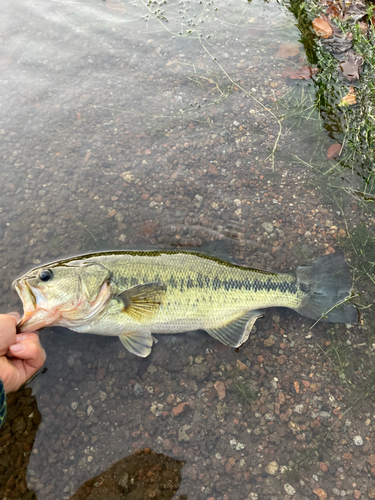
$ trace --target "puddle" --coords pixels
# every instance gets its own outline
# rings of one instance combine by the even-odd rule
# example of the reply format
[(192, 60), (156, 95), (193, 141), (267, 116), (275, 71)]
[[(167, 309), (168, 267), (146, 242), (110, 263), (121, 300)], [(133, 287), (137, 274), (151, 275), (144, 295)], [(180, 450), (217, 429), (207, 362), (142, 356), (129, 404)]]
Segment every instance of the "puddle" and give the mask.
[[(220, 2), (22, 1), (16, 5), (7, 0), (2, 7), (0, 153), (3, 191), (0, 200), (1, 311), (20, 310), (20, 300), (10, 289), (13, 280), (39, 263), (86, 252), (127, 248), (191, 248), (214, 242), (217, 256), (266, 270), (286, 271), (311, 258), (336, 251), (361, 218), (361, 206), (348, 187), (351, 178), (321, 177), (322, 167), (332, 168), (325, 155), (331, 143), (314, 105), (315, 92), (311, 80), (290, 80), (290, 67), (297, 72), (308, 64), (292, 14), (276, 3)], [(159, 337), (150, 356), (143, 360), (126, 352), (117, 338), (82, 335), (62, 329), (45, 329), (40, 336), (47, 353), (46, 372), (31, 381), (35, 410), (17, 394), (10, 404), (21, 401), (1, 432), (0, 474), (5, 478), (0, 492), (8, 498), (69, 499), (85, 483), (139, 450), (149, 449), (179, 464), (178, 479), (164, 489), (179, 499), (228, 500), (289, 498), (300, 499), (344, 496), (370, 498), (373, 464), (374, 412), (369, 399), (373, 346), (371, 327), (319, 324), (310, 332), (312, 322), (288, 310), (269, 310), (239, 352), (223, 346), (203, 332)], [(24, 480), (9, 473), (22, 449)], [(340, 183), (341, 205), (326, 203), (335, 183)], [(371, 233), (375, 219), (367, 216), (365, 229)], [(367, 385), (359, 387), (361, 377)]]

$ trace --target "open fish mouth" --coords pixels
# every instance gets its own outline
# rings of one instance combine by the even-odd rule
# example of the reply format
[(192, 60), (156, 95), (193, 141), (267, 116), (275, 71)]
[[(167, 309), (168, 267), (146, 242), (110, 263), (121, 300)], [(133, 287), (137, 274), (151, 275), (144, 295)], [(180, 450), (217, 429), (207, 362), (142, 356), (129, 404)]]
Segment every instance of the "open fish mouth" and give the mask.
[(40, 329), (53, 323), (60, 317), (60, 313), (55, 310), (51, 310), (48, 306), (47, 301), (38, 289), (29, 285), (25, 280), (18, 280), (13, 284), (23, 303), (24, 313), (17, 325), (17, 329), (18, 333), (27, 332)]

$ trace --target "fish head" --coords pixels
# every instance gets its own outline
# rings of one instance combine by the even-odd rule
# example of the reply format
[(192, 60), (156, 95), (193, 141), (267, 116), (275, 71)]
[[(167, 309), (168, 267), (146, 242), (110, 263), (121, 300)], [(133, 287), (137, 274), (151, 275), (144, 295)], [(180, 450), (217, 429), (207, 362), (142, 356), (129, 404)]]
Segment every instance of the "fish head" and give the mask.
[(12, 283), (23, 303), (24, 313), (18, 324), (18, 331), (23, 332), (35, 330), (48, 326), (65, 326), (69, 328), (76, 326), (82, 326), (90, 321), (103, 310), (112, 296), (111, 285), (111, 272), (105, 267), (98, 263), (77, 260), (73, 261), (53, 264), (34, 269)]

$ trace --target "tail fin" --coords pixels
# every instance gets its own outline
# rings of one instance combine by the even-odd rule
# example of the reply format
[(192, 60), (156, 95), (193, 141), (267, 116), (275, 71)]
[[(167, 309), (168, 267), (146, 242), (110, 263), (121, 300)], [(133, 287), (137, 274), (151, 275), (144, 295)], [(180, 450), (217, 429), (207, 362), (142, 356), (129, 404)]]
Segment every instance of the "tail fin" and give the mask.
[(344, 259), (344, 255), (335, 253), (320, 257), (308, 264), (299, 266), (296, 270), (297, 286), (306, 296), (302, 304), (297, 310), (302, 315), (314, 319), (320, 319), (333, 322), (356, 323), (358, 320), (358, 312), (355, 306), (350, 302), (345, 300), (350, 296), (351, 288), (351, 279), (349, 273), (349, 268)]

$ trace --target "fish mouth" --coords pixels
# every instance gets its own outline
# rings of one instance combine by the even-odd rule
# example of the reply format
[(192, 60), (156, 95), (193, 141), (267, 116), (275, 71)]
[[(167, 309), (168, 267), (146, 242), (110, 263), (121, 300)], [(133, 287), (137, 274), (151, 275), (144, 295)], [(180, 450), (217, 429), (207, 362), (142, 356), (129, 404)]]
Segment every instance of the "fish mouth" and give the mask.
[(41, 329), (52, 324), (60, 317), (60, 313), (55, 309), (50, 309), (45, 298), (38, 289), (28, 284), (26, 280), (18, 280), (13, 285), (19, 296), (23, 304), (24, 313), (23, 315), (17, 324), (17, 332), (19, 333), (28, 332)]

